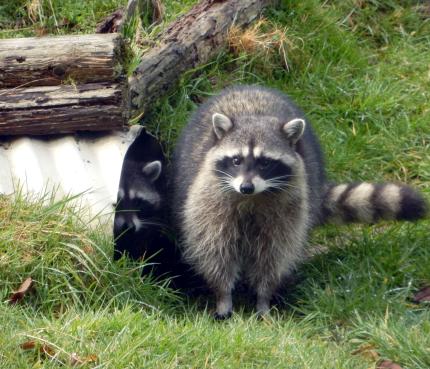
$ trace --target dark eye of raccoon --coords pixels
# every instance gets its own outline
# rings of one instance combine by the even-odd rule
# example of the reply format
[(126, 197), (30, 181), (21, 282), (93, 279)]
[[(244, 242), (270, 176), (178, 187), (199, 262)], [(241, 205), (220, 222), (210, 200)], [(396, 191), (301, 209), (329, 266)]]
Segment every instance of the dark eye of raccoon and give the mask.
[(261, 158), (259, 159), (258, 160), (258, 166), (262, 169), (264, 169), (268, 167), (271, 163), (271, 161), (265, 158)]
[(238, 156), (236, 156), (232, 158), (232, 161), (233, 165), (238, 166), (242, 163), (242, 159)]

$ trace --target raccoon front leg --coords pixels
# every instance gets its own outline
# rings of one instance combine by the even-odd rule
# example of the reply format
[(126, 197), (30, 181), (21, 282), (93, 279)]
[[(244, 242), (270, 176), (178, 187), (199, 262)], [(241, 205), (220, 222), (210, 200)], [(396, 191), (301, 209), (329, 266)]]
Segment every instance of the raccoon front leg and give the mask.
[(290, 239), (286, 242), (277, 242), (270, 244), (260, 243), (256, 245), (255, 252), (252, 257), (252, 261), (248, 268), (248, 277), (250, 284), (255, 290), (257, 297), (256, 309), (259, 316), (269, 313), (270, 308), (270, 303), (274, 293), (279, 287), (282, 281), (287, 274), (291, 272), (300, 261), (303, 248), (303, 243), (296, 239), (292, 240)]
[(216, 311), (213, 317), (218, 320), (228, 319), (232, 314), (233, 305), (232, 300), (232, 290), (237, 279), (239, 270), (236, 258), (232, 256), (229, 258), (219, 256), (212, 259), (212, 264), (203, 274), (208, 284), (212, 289), (215, 295), (216, 301)]
[[(213, 193), (207, 194), (198, 187), (185, 206), (183, 230), (186, 230), (182, 244), (183, 256), (196, 272), (201, 275), (216, 297), (216, 319), (226, 319), (232, 315), (232, 298), (231, 293), (239, 274), (238, 243), (239, 233), (235, 218), (232, 214), (234, 210), (227, 201), (226, 204), (212, 197)], [(207, 183), (207, 179), (203, 178), (200, 182)], [(208, 185), (204, 189), (212, 187)], [(197, 203), (196, 198), (201, 199)]]
[(232, 300), (232, 291), (238, 276), (238, 264), (235, 259), (231, 259), (224, 257), (213, 257), (213, 254), (210, 260), (206, 259), (206, 263), (195, 264), (197, 270), (203, 277), (208, 285), (214, 293), (216, 301), (216, 311), (214, 315), (214, 319), (221, 320), (228, 319), (232, 314), (233, 305)]
[(227, 245), (219, 240), (218, 244), (214, 239), (210, 244), (200, 245), (193, 254), (191, 247), (185, 250), (185, 256), (188, 261), (194, 268), (204, 279), (215, 295), (216, 301), (216, 312), (214, 315), (215, 318), (220, 320), (229, 318), (232, 313), (232, 291), (239, 273), (239, 265), (235, 251), (235, 247), (226, 247)]
[(270, 303), (275, 290), (277, 289), (280, 283), (280, 277), (272, 275), (270, 276), (262, 276), (253, 282), (254, 287), (257, 295), (256, 310), (257, 314), (260, 316), (264, 315), (268, 313), (270, 309)]
[(219, 290), (215, 292), (216, 300), (216, 311), (214, 314), (214, 318), (217, 320), (223, 320), (231, 318), (233, 305), (232, 302), (232, 296), (231, 289), (227, 290)]

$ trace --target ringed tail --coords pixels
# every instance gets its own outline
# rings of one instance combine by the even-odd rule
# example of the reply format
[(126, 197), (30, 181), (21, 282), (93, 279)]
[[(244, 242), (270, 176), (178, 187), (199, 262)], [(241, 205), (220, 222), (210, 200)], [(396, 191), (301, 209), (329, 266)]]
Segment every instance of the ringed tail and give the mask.
[(411, 221), (427, 217), (428, 206), (422, 194), (408, 186), (401, 184), (387, 183), (375, 184), (363, 182), (361, 183), (343, 184), (329, 185), (324, 196), (323, 203), (323, 210), (325, 223), (350, 223), (355, 222), (370, 223), (374, 223), (380, 220), (404, 220)]

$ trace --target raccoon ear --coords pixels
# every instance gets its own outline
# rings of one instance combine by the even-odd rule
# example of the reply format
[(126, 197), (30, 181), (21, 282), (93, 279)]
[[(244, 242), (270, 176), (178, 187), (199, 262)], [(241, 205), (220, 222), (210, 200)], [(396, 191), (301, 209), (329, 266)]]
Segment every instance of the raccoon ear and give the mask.
[(162, 163), (159, 161), (154, 161), (145, 165), (142, 170), (143, 172), (149, 179), (152, 182), (156, 181), (159, 177), (161, 173), (162, 167)]
[(212, 116), (212, 121), (215, 135), (216, 135), (218, 139), (221, 139), (228, 131), (232, 129), (233, 125), (232, 121), (226, 116), (222, 114), (218, 113), (214, 113)]
[(296, 118), (284, 124), (282, 128), (283, 131), (286, 135), (289, 140), (293, 142), (293, 144), (297, 142), (300, 139), (304, 132), (305, 128), (305, 123), (304, 119)]

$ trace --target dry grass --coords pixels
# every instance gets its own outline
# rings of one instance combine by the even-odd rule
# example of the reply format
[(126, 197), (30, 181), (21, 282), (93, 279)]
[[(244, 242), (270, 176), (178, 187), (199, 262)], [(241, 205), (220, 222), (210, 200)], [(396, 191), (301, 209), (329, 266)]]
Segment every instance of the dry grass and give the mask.
[(26, 5), (27, 13), (28, 17), (31, 21), (35, 23), (38, 22), (41, 17), (42, 19), (43, 9), (43, 5), (41, 0), (29, 0)]
[(288, 61), (288, 50), (294, 49), (295, 45), (287, 36), (287, 27), (281, 27), (263, 18), (244, 30), (239, 27), (234, 26), (229, 30), (228, 39), (229, 48), (233, 54), (238, 55), (242, 54), (253, 55), (260, 57), (266, 62), (273, 63), (275, 58), (280, 57), (286, 70), (290, 69)]

